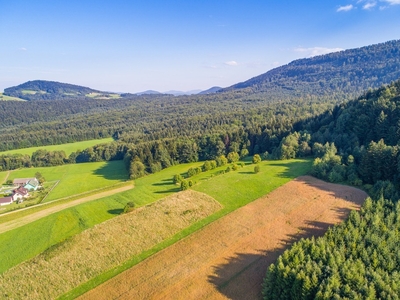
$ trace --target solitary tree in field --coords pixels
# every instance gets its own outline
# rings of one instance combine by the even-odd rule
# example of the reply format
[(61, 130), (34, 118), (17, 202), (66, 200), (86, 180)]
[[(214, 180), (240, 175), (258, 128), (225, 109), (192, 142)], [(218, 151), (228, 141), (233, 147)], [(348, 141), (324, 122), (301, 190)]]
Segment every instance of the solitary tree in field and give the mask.
[(261, 162), (262, 160), (259, 154), (255, 154), (253, 157), (252, 162), (253, 164), (257, 164)]
[(254, 168), (254, 173), (259, 173), (260, 171), (260, 166), (258, 165), (257, 164)]

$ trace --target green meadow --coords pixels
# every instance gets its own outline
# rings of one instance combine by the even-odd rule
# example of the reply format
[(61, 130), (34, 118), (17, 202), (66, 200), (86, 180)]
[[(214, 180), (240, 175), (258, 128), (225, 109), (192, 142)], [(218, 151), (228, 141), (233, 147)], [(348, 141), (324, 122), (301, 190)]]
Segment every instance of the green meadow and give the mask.
[(103, 138), (105, 139), (100, 139), (71, 143), (58, 145), (54, 145), (35, 147), (25, 148), (21, 149), (11, 150), (0, 152), (0, 155), (7, 154), (17, 154), (15, 153), (26, 155), (24, 154), (32, 155), (32, 153), (40, 149), (44, 149), (48, 151), (55, 151), (55, 150), (59, 151), (64, 150), (67, 156), (68, 156), (73, 152), (77, 151), (78, 150), (83, 150), (89, 147), (99, 144), (112, 142), (114, 140), (111, 138)]
[(34, 177), (36, 172), (40, 172), (47, 182), (60, 181), (57, 185), (46, 199), (46, 201), (50, 201), (71, 196), (114, 185), (117, 183), (128, 180), (128, 173), (124, 165), (123, 161), (112, 161), (108, 162), (83, 163), (77, 164), (68, 164), (60, 166), (50, 167), (29, 168), (12, 171), (9, 177), (9, 179)]
[[(0, 273), (34, 256), (55, 245), (84, 230), (120, 214), (127, 202), (133, 201), (137, 207), (145, 205), (158, 200), (166, 196), (179, 191), (179, 187), (173, 184), (172, 179), (174, 174), (185, 174), (190, 167), (198, 167), (203, 163), (193, 163), (174, 166), (157, 173), (136, 180), (134, 189), (97, 200), (79, 205), (48, 216), (29, 224), (0, 235), (0, 253), (6, 253), (5, 257), (0, 262)], [(261, 163), (261, 170), (257, 175), (253, 171), (254, 165), (247, 165), (243, 168), (216, 176), (218, 169), (197, 175), (191, 178), (195, 183), (193, 189), (207, 194), (213, 197), (224, 206), (222, 210), (186, 229), (169, 240), (160, 244), (153, 249), (133, 259), (116, 271), (119, 272), (131, 266), (148, 256), (162, 249), (224, 215), (262, 196), (283, 184), (300, 175), (307, 173), (311, 166), (311, 160), (292, 160), (288, 161), (270, 161)], [(111, 273), (108, 273), (93, 281), (97, 283), (108, 279)]]
[(27, 101), (25, 100), (20, 98), (8, 96), (3, 94), (4, 93), (0, 93), (0, 101)]

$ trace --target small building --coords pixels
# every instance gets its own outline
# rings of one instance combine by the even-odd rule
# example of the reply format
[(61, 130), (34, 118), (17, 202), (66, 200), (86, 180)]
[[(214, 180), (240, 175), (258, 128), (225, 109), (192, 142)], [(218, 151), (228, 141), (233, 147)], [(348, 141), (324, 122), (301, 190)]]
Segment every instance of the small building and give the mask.
[(13, 198), (11, 196), (7, 196), (9, 197), (0, 198), (0, 206), (8, 205), (12, 203), (13, 203)]
[(28, 189), (25, 188), (21, 186), (14, 190), (13, 189), (13, 193), (11, 197), (12, 197), (13, 201), (21, 200), (25, 198), (29, 197), (29, 193)]
[(39, 186), (39, 181), (36, 179), (38, 178), (17, 178), (13, 180), (13, 185), (17, 187), (23, 187), (30, 191), (33, 190), (37, 190), (37, 189)]

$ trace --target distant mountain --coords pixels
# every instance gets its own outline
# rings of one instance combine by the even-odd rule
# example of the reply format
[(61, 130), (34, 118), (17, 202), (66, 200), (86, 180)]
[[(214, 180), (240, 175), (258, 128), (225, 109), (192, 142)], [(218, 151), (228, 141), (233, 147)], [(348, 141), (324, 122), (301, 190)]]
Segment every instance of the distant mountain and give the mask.
[(223, 88), (216, 86), (215, 86), (211, 88), (200, 92), (197, 94), (212, 94), (217, 92), (221, 90)]
[(305, 97), (309, 95), (320, 96), (322, 95), (329, 96), (333, 94), (346, 94), (348, 98), (353, 97), (365, 90), (369, 88), (376, 88), (400, 78), (400, 40), (395, 40), (384, 43), (317, 56), (310, 58), (296, 60), (286, 65), (271, 70), (263, 74), (221, 90), (218, 92), (239, 91), (250, 93), (267, 93), (268, 96), (281, 98), (287, 96)]
[(134, 94), (137, 95), (156, 95), (161, 94), (159, 95), (163, 94), (159, 92), (154, 90), (147, 90), (142, 92), (136, 93)]
[(119, 98), (119, 94), (99, 91), (86, 87), (64, 83), (40, 80), (33, 81), (30, 81), (14, 87), (6, 88), (4, 91), (4, 95), (12, 97), (17, 97), (26, 100), (49, 100), (72, 99), (78, 99), (93, 98), (98, 99)]
[(171, 94), (175, 96), (187, 95), (191, 95), (196, 94), (200, 92), (201, 92), (201, 90), (197, 90), (183, 91), (172, 90), (164, 92), (164, 94)]

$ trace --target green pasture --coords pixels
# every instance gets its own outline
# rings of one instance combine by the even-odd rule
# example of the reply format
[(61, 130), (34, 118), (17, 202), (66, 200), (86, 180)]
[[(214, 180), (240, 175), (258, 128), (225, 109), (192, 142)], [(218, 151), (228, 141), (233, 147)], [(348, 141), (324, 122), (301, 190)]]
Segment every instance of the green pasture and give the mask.
[(46, 146), (34, 147), (19, 149), (11, 150), (0, 152), (0, 155), (7, 154), (17, 154), (15, 153), (26, 155), (24, 154), (32, 155), (32, 153), (40, 149), (44, 149), (48, 151), (55, 151), (55, 150), (59, 151), (64, 150), (67, 156), (69, 156), (72, 152), (76, 152), (78, 150), (83, 150), (98, 144), (107, 143), (111, 142), (114, 140), (111, 138), (103, 138), (105, 139), (100, 139), (85, 141), (70, 143), (58, 145), (50, 145)]
[(5, 95), (2, 93), (0, 93), (0, 101), (27, 101), (25, 100), (17, 97), (13, 97)]
[(124, 161), (111, 161), (109, 162), (81, 163), (79, 164), (68, 164), (60, 166), (50, 167), (31, 168), (16, 170), (11, 172), (9, 179), (34, 177), (36, 172), (40, 172), (47, 182), (60, 181), (47, 198), (46, 201), (50, 201), (71, 196), (114, 185), (117, 183), (128, 180), (128, 173), (123, 162)]
[[(198, 167), (203, 163), (194, 163), (174, 166), (157, 173), (136, 180), (134, 189), (101, 199), (79, 205), (62, 211), (0, 235), (0, 253), (9, 253), (6, 258), (0, 261), (0, 273), (30, 258), (84, 230), (120, 214), (127, 202), (133, 201), (137, 207), (148, 204), (180, 190), (178, 186), (172, 183), (173, 174), (185, 174), (190, 167)], [(220, 175), (214, 175), (219, 171), (216, 169), (190, 178), (196, 182), (193, 188), (210, 195), (223, 204), (224, 208), (215, 214), (199, 222), (140, 256), (134, 258), (121, 268), (125, 269), (135, 264), (146, 257), (160, 250), (237, 208), (254, 200), (296, 177), (308, 172), (311, 166), (311, 160), (292, 160), (288, 161), (281, 161), (261, 162), (261, 172), (255, 175), (253, 171), (254, 165), (247, 165), (243, 168)], [(107, 274), (99, 279), (101, 282), (109, 278)], [(9, 249), (18, 249), (11, 254)]]

